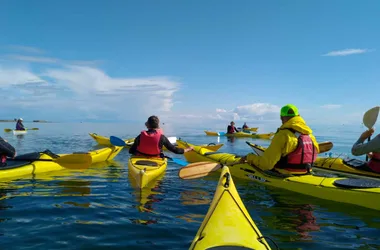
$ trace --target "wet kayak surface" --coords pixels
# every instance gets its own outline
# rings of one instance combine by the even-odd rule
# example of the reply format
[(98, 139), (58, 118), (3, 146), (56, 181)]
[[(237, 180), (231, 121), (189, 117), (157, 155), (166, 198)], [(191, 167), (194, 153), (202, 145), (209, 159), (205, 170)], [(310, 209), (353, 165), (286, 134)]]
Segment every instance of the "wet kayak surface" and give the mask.
[[(128, 174), (129, 152), (124, 149), (112, 162), (94, 164), (88, 170), (66, 170), (25, 177), (10, 181), (0, 181), (0, 241), (3, 249), (126, 249), (188, 249), (209, 207), (220, 175), (216, 173), (202, 179), (181, 181), (178, 176), (179, 165), (169, 162), (165, 174), (141, 192)], [(243, 202), (262, 234), (274, 240), (281, 249), (377, 249), (380, 244), (380, 219), (377, 211), (355, 206), (319, 199), (265, 186), (234, 178), (235, 184)], [(134, 124), (99, 124), (95, 123), (71, 124), (62, 123), (40, 124), (35, 123), (29, 127), (39, 127), (40, 130), (17, 136), (12, 133), (2, 133), (2, 137), (7, 140), (15, 147), (19, 154), (48, 149), (55, 153), (68, 153), (78, 151), (86, 151), (100, 148), (88, 134), (92, 132), (106, 136), (114, 135), (124, 139), (137, 136), (142, 127)], [(250, 141), (267, 147), (270, 141), (245, 138), (208, 137), (203, 133), (204, 128), (195, 129), (163, 128), (166, 136), (175, 136), (195, 144), (224, 143), (220, 151), (242, 155), (252, 151), (244, 141)], [(330, 141), (334, 142), (333, 155), (348, 156), (352, 145), (362, 131), (339, 131), (339, 138), (334, 131), (315, 130), (318, 141)], [(169, 156), (184, 159), (182, 155), (167, 153)], [(6, 123), (0, 123), (1, 129), (10, 126)]]

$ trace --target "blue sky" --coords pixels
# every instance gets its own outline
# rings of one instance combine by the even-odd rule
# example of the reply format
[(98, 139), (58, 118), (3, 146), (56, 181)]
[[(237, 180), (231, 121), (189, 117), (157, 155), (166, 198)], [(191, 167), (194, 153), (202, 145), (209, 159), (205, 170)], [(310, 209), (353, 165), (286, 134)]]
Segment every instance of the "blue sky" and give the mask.
[(89, 1), (20, 1), (0, 1), (0, 82), (3, 108), (1, 118), (21, 117), (25, 119), (72, 120), (145, 120), (150, 114), (157, 114), (169, 121), (187, 123), (209, 123), (247, 120), (252, 123), (259, 121), (273, 120), (278, 123), (278, 108), (287, 103), (293, 103), (299, 107), (302, 115), (309, 120), (336, 123), (360, 123), (362, 114), (371, 107), (378, 105), (380, 87), (378, 71), (380, 35), (378, 28), (380, 21), (380, 2), (376, 1), (253, 1), (249, 0), (233, 1), (218, 0), (202, 1), (153, 1)]

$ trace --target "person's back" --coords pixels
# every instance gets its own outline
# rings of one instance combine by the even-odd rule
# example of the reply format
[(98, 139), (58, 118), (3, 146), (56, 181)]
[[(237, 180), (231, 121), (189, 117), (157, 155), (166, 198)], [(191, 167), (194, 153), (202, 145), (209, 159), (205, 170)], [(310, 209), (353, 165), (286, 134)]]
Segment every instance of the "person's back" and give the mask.
[(351, 151), (352, 155), (357, 156), (367, 154), (371, 157), (367, 164), (370, 169), (374, 172), (380, 173), (380, 134), (379, 134), (367, 143), (364, 143), (365, 140), (374, 133), (374, 129), (373, 128), (371, 129), (366, 131), (362, 133), (362, 134), (352, 147)]
[(244, 125), (243, 124), (242, 129), (248, 129), (249, 128), (247, 124), (245, 122)]
[(169, 151), (170, 151), (176, 154), (182, 154), (191, 150), (191, 147), (186, 149), (178, 148), (174, 146), (162, 132), (162, 131), (159, 127), (159, 120), (157, 116), (151, 116), (145, 124), (148, 130), (144, 131), (141, 131), (140, 135), (136, 137), (133, 144), (129, 150), (129, 154), (138, 155), (152, 157), (163, 157), (162, 149), (164, 145)]
[(283, 123), (273, 138), (271, 143), (262, 156), (260, 156), (249, 154), (246, 158), (248, 162), (264, 170), (269, 170), (274, 169), (281, 173), (303, 174), (308, 172), (314, 163), (319, 152), (319, 147), (315, 138), (312, 134), (312, 130), (308, 127), (303, 119), (299, 116), (297, 108), (293, 105), (286, 105), (281, 110), (281, 119)]

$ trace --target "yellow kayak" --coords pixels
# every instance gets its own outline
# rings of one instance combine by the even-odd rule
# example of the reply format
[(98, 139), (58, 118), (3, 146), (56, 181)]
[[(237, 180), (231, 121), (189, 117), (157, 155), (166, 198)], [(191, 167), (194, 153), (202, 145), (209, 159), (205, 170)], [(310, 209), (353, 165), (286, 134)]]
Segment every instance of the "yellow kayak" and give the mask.
[[(330, 177), (314, 175), (285, 175), (270, 171), (263, 171), (252, 165), (245, 163), (241, 163), (230, 167), (231, 174), (235, 177), (253, 181), (258, 183), (291, 191), (323, 199), (366, 207), (371, 209), (380, 210), (380, 181), (361, 178)], [(233, 154), (217, 152), (211, 151), (201, 147), (193, 145), (195, 150), (183, 154), (188, 162), (196, 162), (207, 161), (216, 162), (224, 164), (231, 164), (240, 160), (240, 157)], [(191, 154), (197, 154), (197, 157), (187, 157)]]
[(380, 173), (373, 172), (366, 164), (366, 163), (367, 162), (356, 159), (351, 159), (345, 160), (340, 158), (336, 158), (318, 157), (316, 161), (313, 166), (313, 168), (324, 170), (331, 172), (334, 172), (344, 174), (351, 174), (360, 176), (375, 177), (380, 178)]
[(256, 225), (250, 216), (237, 191), (230, 173), (228, 167), (223, 167), (213, 199), (206, 215), (189, 249), (209, 249), (231, 247), (227, 249), (236, 249), (241, 248), (247, 249), (266, 250), (271, 249)]
[[(219, 150), (224, 144), (214, 144), (213, 146), (211, 142), (210, 144), (206, 144), (200, 145), (199, 146), (206, 148), (210, 150), (215, 151)], [(188, 147), (188, 146), (186, 142), (179, 139), (177, 141), (177, 145), (179, 148), (183, 148), (184, 149)]]
[[(41, 152), (37, 152), (23, 155), (22, 154), (23, 158), (36, 159), (35, 161), (12, 161), (11, 159), (7, 160), (7, 166), (3, 167), (0, 167), (0, 180), (5, 179), (13, 179), (17, 178), (21, 176), (50, 172), (55, 171), (66, 169), (57, 163), (53, 161), (37, 161), (37, 159), (51, 159), (69, 154), (54, 154), (49, 151)], [(88, 152), (76, 152), (72, 154), (83, 153), (88, 153), (92, 158), (92, 163), (97, 163), (106, 161), (111, 160), (121, 151), (122, 147), (109, 147), (97, 150)]]
[(253, 128), (245, 128), (244, 130), (246, 131), (257, 132), (259, 128), (257, 127)]
[[(325, 171), (332, 173), (345, 175), (350, 176), (359, 176), (376, 178), (380, 178), (380, 173), (373, 172), (368, 166), (367, 168), (366, 162), (356, 159), (350, 159), (346, 160), (339, 158), (318, 157), (313, 165), (313, 169)], [(246, 143), (259, 155), (263, 153), (266, 148), (249, 142)]]
[(263, 139), (269, 139), (275, 134), (273, 133), (257, 134), (253, 134), (242, 132), (238, 132), (231, 134), (230, 134), (223, 132), (207, 131), (203, 131), (209, 136), (224, 136), (231, 137), (246, 138), (250, 137), (248, 138)]
[[(105, 137), (97, 134), (95, 133), (89, 133), (90, 136), (100, 145), (108, 146), (112, 146), (112, 143), (111, 145), (110, 141), (109, 137)], [(133, 144), (134, 138), (129, 138), (131, 139), (126, 139), (124, 140), (127, 145), (127, 146), (131, 146)]]
[(166, 170), (167, 166), (167, 158), (154, 158), (139, 156), (133, 156), (129, 159), (128, 164), (129, 172), (136, 182), (137, 188), (142, 188), (148, 185), (151, 181), (155, 179), (159, 176)]

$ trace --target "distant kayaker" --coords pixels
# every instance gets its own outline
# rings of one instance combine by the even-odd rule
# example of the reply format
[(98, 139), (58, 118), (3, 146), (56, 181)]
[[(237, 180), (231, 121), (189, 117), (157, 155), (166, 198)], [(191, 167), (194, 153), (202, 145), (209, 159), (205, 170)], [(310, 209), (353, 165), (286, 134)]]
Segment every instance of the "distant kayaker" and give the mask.
[(288, 104), (281, 108), (280, 115), (282, 126), (278, 129), (271, 142), (271, 143), (262, 156), (258, 156), (254, 154), (249, 154), (241, 159), (241, 163), (247, 161), (248, 163), (256, 166), (263, 170), (274, 170), (281, 173), (302, 174), (308, 173), (316, 159), (319, 149), (318, 143), (312, 134), (312, 130), (308, 127), (303, 119), (299, 114), (297, 107), (291, 104)]
[(374, 129), (372, 128), (369, 130), (367, 130), (363, 132), (359, 138), (354, 144), (351, 150), (352, 155), (357, 156), (367, 154), (370, 159), (367, 164), (368, 166), (373, 172), (380, 173), (380, 134), (379, 134), (367, 143), (363, 142), (368, 138), (374, 133)]
[(227, 131), (227, 133), (230, 134), (232, 134), (236, 132), (239, 132), (235, 126), (234, 126), (235, 124), (232, 120), (229, 126), (228, 124)]
[(249, 128), (247, 124), (246, 123), (245, 121), (244, 124), (242, 127), (243, 131), (244, 129), (248, 129)]
[(14, 147), (5, 140), (4, 139), (0, 137), (0, 152), (1, 160), (0, 167), (2, 167), (6, 166), (6, 163), (7, 157), (12, 158), (14, 158), (16, 155), (16, 151)]
[(170, 151), (176, 154), (183, 154), (192, 150), (193, 150), (193, 147), (189, 147), (185, 149), (179, 148), (174, 146), (162, 132), (162, 131), (159, 127), (159, 118), (156, 116), (150, 116), (145, 124), (148, 129), (147, 131), (142, 131), (135, 139), (133, 144), (129, 150), (129, 153), (135, 155), (139, 155), (155, 157), (163, 157), (162, 149), (164, 145), (169, 151)]
[(22, 122), (23, 122), (23, 119), (21, 118), (20, 117), (17, 121), (16, 126), (16, 130), (25, 130), (25, 128)]

